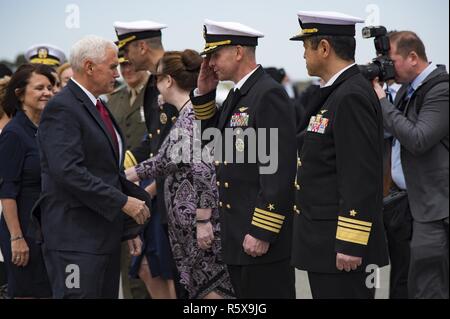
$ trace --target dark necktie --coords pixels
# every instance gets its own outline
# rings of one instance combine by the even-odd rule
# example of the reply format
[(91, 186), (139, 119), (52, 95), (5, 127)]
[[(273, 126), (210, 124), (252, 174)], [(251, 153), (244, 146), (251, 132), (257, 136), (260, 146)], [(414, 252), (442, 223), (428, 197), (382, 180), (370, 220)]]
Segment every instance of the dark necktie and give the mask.
[(230, 103), (232, 107), (235, 107), (237, 103), (241, 96), (240, 90), (236, 88), (232, 94), (231, 97), (231, 101)]
[(117, 137), (112, 121), (106, 108), (103, 104), (100, 99), (98, 99), (96, 105), (97, 110), (98, 110), (103, 121), (108, 131), (113, 142), (114, 148), (118, 155), (119, 153), (119, 145)]
[(414, 92), (414, 88), (410, 85), (408, 85), (407, 91), (402, 100), (400, 105), (399, 106), (399, 110), (402, 112), (404, 112), (410, 100), (410, 99)]

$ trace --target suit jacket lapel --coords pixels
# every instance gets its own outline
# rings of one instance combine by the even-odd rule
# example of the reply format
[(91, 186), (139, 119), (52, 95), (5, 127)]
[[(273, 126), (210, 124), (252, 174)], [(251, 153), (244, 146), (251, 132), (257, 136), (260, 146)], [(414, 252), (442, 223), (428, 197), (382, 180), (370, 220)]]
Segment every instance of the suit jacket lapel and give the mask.
[[(113, 152), (117, 159), (119, 155), (116, 151), (111, 137), (98, 111), (89, 98), (77, 84), (70, 80), (67, 85), (74, 95), (79, 100), (94, 119), (100, 127), (107, 138), (109, 142), (111, 148)], [(106, 108), (115, 127), (121, 137), (122, 141), (123, 140), (120, 129), (118, 129), (118, 126), (108, 108)]]
[[(114, 127), (118, 134), (121, 142), (122, 142), (122, 147), (121, 154), (115, 154), (120, 156), (119, 157), (118, 159), (123, 159), (125, 155), (125, 150), (123, 146), (125, 145), (124, 141), (124, 137), (123, 133), (120, 128), (120, 127), (116, 121), (116, 120), (113, 115), (109, 109), (108, 105), (104, 102), (103, 102), (109, 114), (109, 115)], [(110, 143), (114, 150), (115, 150), (114, 145), (113, 147), (113, 142), (108, 134), (109, 139)], [(120, 148), (118, 151), (120, 152)]]
[[(442, 69), (439, 67), (438, 67), (428, 75), (419, 86), (415, 89), (410, 98), (409, 98), (405, 107), (404, 114), (406, 115), (411, 105), (410, 101), (412, 101), (416, 93), (420, 88), (422, 86), (427, 82), (433, 78), (437, 76), (442, 73)], [(407, 93), (407, 89), (408, 85), (404, 85), (405, 87), (405, 94)]]

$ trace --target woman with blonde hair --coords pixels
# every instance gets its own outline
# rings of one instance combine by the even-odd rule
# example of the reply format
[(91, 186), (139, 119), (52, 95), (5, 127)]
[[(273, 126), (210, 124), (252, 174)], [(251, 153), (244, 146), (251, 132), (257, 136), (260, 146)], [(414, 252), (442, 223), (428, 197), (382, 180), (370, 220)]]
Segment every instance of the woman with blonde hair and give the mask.
[(68, 63), (64, 63), (64, 64), (58, 67), (57, 70), (57, 75), (59, 79), (61, 89), (65, 87), (70, 79), (73, 75), (73, 72), (70, 64)]

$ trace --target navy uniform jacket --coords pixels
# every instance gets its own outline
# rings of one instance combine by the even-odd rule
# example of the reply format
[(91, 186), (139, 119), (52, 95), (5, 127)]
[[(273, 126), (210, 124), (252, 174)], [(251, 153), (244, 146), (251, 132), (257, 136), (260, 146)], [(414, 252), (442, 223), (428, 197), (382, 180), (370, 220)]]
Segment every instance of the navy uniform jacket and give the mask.
[[(243, 137), (246, 129), (278, 128), (278, 137), (275, 141), (278, 148), (270, 151), (278, 158), (278, 169), (272, 174), (261, 174), (259, 169), (265, 165), (259, 161), (250, 161), (247, 154), (243, 163), (233, 163), (225, 157), (223, 161), (216, 162), (220, 201), (222, 251), (225, 263), (235, 265), (260, 264), (274, 262), (290, 257), (291, 252), (293, 203), (296, 153), (295, 138), (295, 115), (294, 108), (284, 89), (259, 67), (244, 84), (238, 96), (232, 98), (232, 91), (221, 108), (217, 109), (215, 103), (215, 91), (204, 96), (196, 97), (191, 95), (197, 119), (202, 120), (202, 131), (209, 127), (217, 127), (223, 134), (226, 128), (233, 128), (237, 134), (232, 143), (233, 157), (241, 153), (245, 154), (249, 148), (248, 141)], [(270, 242), (270, 248), (266, 255), (254, 258), (246, 254), (243, 249), (243, 243), (246, 233), (258, 239)], [(217, 148), (214, 153), (217, 159)], [(263, 137), (258, 134), (258, 140)]]
[(360, 73), (357, 67), (353, 66), (344, 72), (331, 87), (321, 89), (311, 105), (310, 112), (314, 113), (300, 139), (299, 149), (297, 183), (292, 260), (297, 268), (313, 272), (330, 273), (339, 272), (336, 267), (336, 252), (363, 258), (363, 266), (358, 269), (364, 271), (367, 264), (375, 264), (381, 267), (388, 263), (384, 229), (382, 221), (383, 175), (382, 163), (383, 131), (382, 117), (379, 102), (371, 85)]
[[(40, 150), (42, 177), (42, 194), (39, 201), (40, 213), (40, 224), (44, 242), (49, 250), (73, 251), (97, 254), (109, 254), (120, 247), (120, 242), (126, 230), (124, 221), (131, 220), (121, 210), (127, 200), (127, 195), (145, 200), (149, 208), (151, 204), (148, 194), (132, 183), (127, 181), (123, 174), (123, 167), (119, 162), (119, 158), (109, 134), (98, 111), (86, 94), (72, 80), (60, 93), (50, 100), (43, 112), (38, 132), (38, 142)], [(119, 127), (111, 116), (116, 130), (121, 134)]]

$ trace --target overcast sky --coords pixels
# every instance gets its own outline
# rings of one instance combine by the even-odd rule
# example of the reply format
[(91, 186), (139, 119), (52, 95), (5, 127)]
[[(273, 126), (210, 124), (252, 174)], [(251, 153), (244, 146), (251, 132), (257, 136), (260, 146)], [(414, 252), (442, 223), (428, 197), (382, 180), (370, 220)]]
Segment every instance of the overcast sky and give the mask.
[[(257, 52), (258, 62), (266, 66), (284, 67), (291, 78), (298, 80), (307, 78), (301, 43), (287, 40), (298, 31), (299, 26), (296, 13), (300, 10), (315, 10), (338, 11), (363, 18), (370, 24), (381, 24), (386, 26), (388, 30), (411, 30), (417, 32), (424, 42), (430, 59), (434, 62), (449, 65), (449, 0), (412, 1), (408, 0), (323, 0), (319, 1), (303, 0), (222, 0), (121, 0), (0, 0), (0, 37), (2, 44), (0, 48), (0, 59), (14, 60), (17, 55), (24, 52), (30, 46), (37, 43), (49, 43), (60, 47), (68, 54), (72, 44), (85, 35), (95, 34), (112, 40), (116, 39), (112, 23), (117, 20), (126, 21), (146, 19), (168, 24), (169, 28), (163, 31), (163, 40), (166, 50), (177, 50), (188, 48), (199, 50), (203, 49), (202, 25), (205, 18), (221, 21), (236, 21), (250, 26), (264, 33), (266, 38), (261, 39)], [(366, 63), (374, 57), (375, 52), (372, 40), (361, 39), (361, 30), (364, 25), (357, 27), (357, 52), (356, 59), (358, 63)]]

